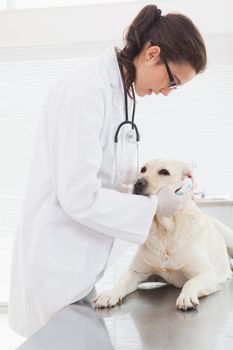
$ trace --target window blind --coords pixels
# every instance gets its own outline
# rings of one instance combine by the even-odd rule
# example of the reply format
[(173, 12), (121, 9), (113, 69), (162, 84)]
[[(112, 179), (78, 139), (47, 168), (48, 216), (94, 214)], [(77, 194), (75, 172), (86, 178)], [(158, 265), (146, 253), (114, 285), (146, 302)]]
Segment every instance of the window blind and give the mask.
[(0, 111), (0, 213), (0, 238), (8, 238), (13, 236), (20, 216), (23, 198), (28, 175), (33, 145), (39, 119), (41, 115), (41, 106), (49, 89), (61, 79), (63, 75), (74, 69), (79, 65), (83, 63), (84, 59), (76, 59), (56, 60), (52, 60), (5, 62), (0, 62), (0, 94), (1, 98)]
[(176, 91), (171, 93), (169, 97), (159, 96), (149, 96), (140, 100), (138, 104), (138, 115), (137, 117), (142, 135), (141, 150), (142, 160), (154, 158), (169, 158), (186, 160), (190, 164), (194, 163), (198, 166), (193, 169), (199, 189), (205, 191), (207, 195), (233, 195), (233, 98), (233, 61), (232, 63), (210, 64), (206, 72), (196, 76), (193, 80)]

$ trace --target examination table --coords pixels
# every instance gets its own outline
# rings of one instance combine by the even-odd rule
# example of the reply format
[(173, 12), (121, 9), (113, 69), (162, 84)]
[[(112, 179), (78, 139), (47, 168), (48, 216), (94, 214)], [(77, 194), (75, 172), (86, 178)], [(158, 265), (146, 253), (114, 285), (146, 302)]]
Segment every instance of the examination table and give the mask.
[(56, 314), (46, 325), (20, 346), (17, 350), (108, 350), (116, 349), (120, 350), (143, 349), (150, 350), (154, 349), (169, 350), (233, 350), (233, 279), (223, 284), (221, 291), (206, 297), (201, 298), (199, 307), (195, 310), (184, 312), (175, 310), (175, 302), (181, 290), (169, 285), (163, 285), (153, 289), (141, 289), (129, 295), (124, 299), (122, 304), (111, 309), (93, 309), (87, 298), (66, 307)]

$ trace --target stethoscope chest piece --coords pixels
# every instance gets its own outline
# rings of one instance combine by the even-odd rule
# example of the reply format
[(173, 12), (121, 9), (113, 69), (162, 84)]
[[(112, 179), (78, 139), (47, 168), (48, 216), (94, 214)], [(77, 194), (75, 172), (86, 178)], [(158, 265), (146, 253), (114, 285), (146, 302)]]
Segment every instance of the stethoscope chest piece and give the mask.
[(128, 131), (127, 132), (125, 136), (125, 141), (129, 143), (135, 144), (137, 142), (136, 137), (135, 131), (133, 131), (132, 129)]

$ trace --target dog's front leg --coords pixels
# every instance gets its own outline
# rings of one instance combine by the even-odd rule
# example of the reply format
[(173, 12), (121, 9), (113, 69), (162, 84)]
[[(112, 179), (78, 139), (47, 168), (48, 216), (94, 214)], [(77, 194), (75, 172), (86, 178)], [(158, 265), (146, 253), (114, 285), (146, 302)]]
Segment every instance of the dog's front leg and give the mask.
[(188, 310), (196, 307), (199, 303), (198, 298), (204, 296), (208, 295), (220, 290), (220, 286), (218, 283), (216, 273), (213, 271), (206, 271), (199, 274), (189, 280), (185, 283), (179, 296), (176, 302), (177, 309), (184, 310)]
[(121, 302), (124, 297), (137, 289), (139, 283), (144, 281), (152, 274), (147, 274), (139, 273), (131, 269), (129, 269), (121, 276), (117, 283), (111, 290), (104, 292), (98, 296), (97, 297), (94, 301), (95, 308), (112, 307)]

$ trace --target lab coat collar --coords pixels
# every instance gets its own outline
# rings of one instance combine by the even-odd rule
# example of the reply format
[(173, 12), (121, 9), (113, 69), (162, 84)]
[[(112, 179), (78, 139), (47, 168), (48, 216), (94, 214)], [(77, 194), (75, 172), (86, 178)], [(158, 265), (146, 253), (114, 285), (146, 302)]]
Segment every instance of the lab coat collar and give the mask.
[[(113, 101), (112, 99), (113, 106), (119, 113), (120, 116), (123, 106), (124, 102), (124, 89), (121, 74), (116, 55), (115, 48), (114, 46), (108, 48), (101, 54), (101, 58), (105, 68), (110, 84), (113, 88)], [(132, 109), (133, 103), (132, 98), (128, 98), (128, 107)]]
[(113, 87), (120, 88), (122, 95), (124, 95), (124, 89), (120, 71), (116, 55), (115, 48), (114, 46), (108, 48), (102, 53), (101, 58), (102, 59), (109, 78), (110, 83)]

